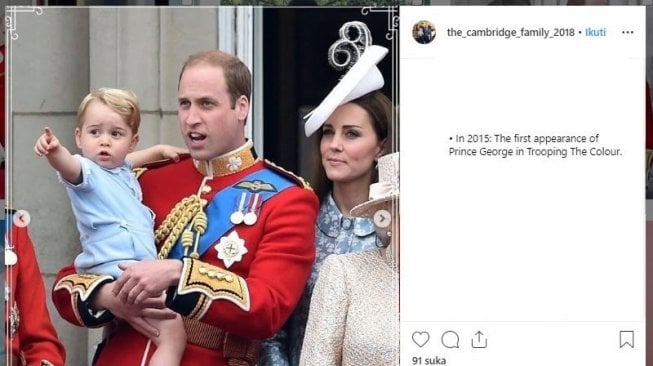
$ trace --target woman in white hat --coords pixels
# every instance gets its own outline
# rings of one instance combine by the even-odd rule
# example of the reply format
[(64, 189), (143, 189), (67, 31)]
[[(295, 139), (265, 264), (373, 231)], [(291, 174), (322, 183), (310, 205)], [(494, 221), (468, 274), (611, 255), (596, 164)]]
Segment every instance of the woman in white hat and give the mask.
[[(376, 65), (389, 50), (378, 46), (369, 46), (360, 58), (316, 109), (310, 113), (305, 128), (307, 137), (317, 132), (318, 147), (315, 156), (315, 173), (311, 180), (314, 189), (320, 199), (321, 205), (316, 225), (316, 260), (304, 291), (295, 310), (282, 330), (275, 336), (265, 341), (259, 359), (259, 366), (298, 366), (313, 288), (322, 264), (327, 256), (376, 249), (381, 245), (375, 233), (372, 219), (355, 217), (348, 214), (352, 208), (368, 199), (370, 183), (376, 180), (376, 164), (379, 157), (383, 155), (386, 148), (393, 111), (392, 102), (379, 90), (383, 85), (383, 78)], [(365, 27), (361, 22), (342, 26)]]
[(300, 365), (305, 366), (373, 365), (378, 366), (395, 366), (399, 364), (398, 260), (399, 238), (399, 154), (395, 153), (379, 158), (379, 182), (370, 185), (370, 200), (351, 209), (351, 215), (373, 218), (384, 248), (376, 250), (329, 257), (325, 260), (314, 288), (301, 356)]

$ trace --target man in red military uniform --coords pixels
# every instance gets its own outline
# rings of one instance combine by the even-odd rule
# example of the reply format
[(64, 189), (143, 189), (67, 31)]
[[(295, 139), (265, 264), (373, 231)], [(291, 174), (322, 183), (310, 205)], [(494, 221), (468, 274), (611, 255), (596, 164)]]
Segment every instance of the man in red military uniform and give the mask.
[[(4, 359), (6, 365), (51, 366), (64, 366), (65, 351), (52, 324), (45, 301), (45, 288), (32, 243), (28, 234), (26, 226), (22, 226), (20, 217), (14, 222), (14, 210), (5, 209), (5, 215), (0, 222), (0, 233), (3, 240), (5, 264), (5, 286), (4, 313), (5, 324)], [(5, 45), (0, 45), (0, 143), (5, 144), (4, 113)], [(5, 168), (3, 155), (0, 170), (0, 204), (5, 207)]]
[(6, 234), (5, 249), (5, 343), (5, 349), (8, 354), (6, 360), (8, 365), (49, 366), (63, 366), (65, 359), (65, 351), (52, 324), (45, 301), (45, 289), (33, 247), (26, 228), (17, 226), (13, 221), (13, 211), (7, 209), (5, 217), (6, 221), (2, 220), (2, 234), (7, 226), (10, 231)]
[(146, 336), (156, 337), (156, 330), (143, 318), (170, 316), (156, 300), (167, 289), (166, 306), (184, 316), (188, 341), (181, 365), (254, 365), (260, 342), (280, 329), (295, 306), (307, 280), (315, 254), (313, 242), (318, 203), (315, 195), (298, 177), (258, 158), (250, 142), (245, 139), (244, 126), (250, 108), (251, 76), (246, 66), (235, 56), (218, 51), (205, 51), (191, 56), (182, 69), (178, 90), (180, 130), (192, 157), (178, 162), (150, 168), (140, 174), (144, 203), (154, 211), (159, 260), (143, 261), (129, 265), (118, 279), (102, 276), (76, 274), (72, 265), (61, 270), (53, 290), (53, 300), (62, 317), (77, 325), (95, 327), (112, 324), (102, 347), (96, 354), (96, 365), (138, 365), (149, 360), (154, 348)]

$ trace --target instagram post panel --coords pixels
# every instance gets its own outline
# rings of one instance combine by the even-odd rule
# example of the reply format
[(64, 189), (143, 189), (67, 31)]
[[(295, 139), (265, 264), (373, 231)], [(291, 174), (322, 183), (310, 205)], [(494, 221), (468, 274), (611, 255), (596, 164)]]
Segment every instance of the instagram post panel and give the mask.
[[(643, 4), (514, 4), (534, 6), (422, 6), (424, 2), (357, 6), (293, 2), (252, 6), (214, 6), (227, 4), (49, 4), (27, 2), (6, 7), (2, 55), (4, 219), (5, 339), (2, 356), (6, 365), (391, 365), (647, 365), (647, 230), (653, 221), (653, 119), (650, 84), (653, 79), (653, 12)], [(509, 4), (435, 4), (429, 5), (505, 5)]]

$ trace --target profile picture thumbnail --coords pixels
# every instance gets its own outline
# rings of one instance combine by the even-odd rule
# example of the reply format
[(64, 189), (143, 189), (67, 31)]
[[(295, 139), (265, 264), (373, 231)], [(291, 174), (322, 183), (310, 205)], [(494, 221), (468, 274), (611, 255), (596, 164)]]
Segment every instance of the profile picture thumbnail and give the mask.
[(416, 22), (414, 26), (412, 31), (413, 37), (418, 43), (423, 44), (427, 44), (432, 42), (436, 35), (436, 31), (434, 25), (430, 21), (426, 20), (421, 20)]

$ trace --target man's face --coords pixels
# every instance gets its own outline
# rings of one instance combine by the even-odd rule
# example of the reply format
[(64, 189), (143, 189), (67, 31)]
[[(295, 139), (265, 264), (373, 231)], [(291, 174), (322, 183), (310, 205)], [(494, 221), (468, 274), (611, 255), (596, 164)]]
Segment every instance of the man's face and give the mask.
[(234, 150), (244, 144), (244, 122), (249, 109), (249, 102), (246, 96), (240, 96), (233, 107), (222, 68), (205, 64), (198, 64), (185, 69), (180, 81), (178, 93), (178, 116), (181, 133), (192, 157), (197, 160), (209, 160)]

